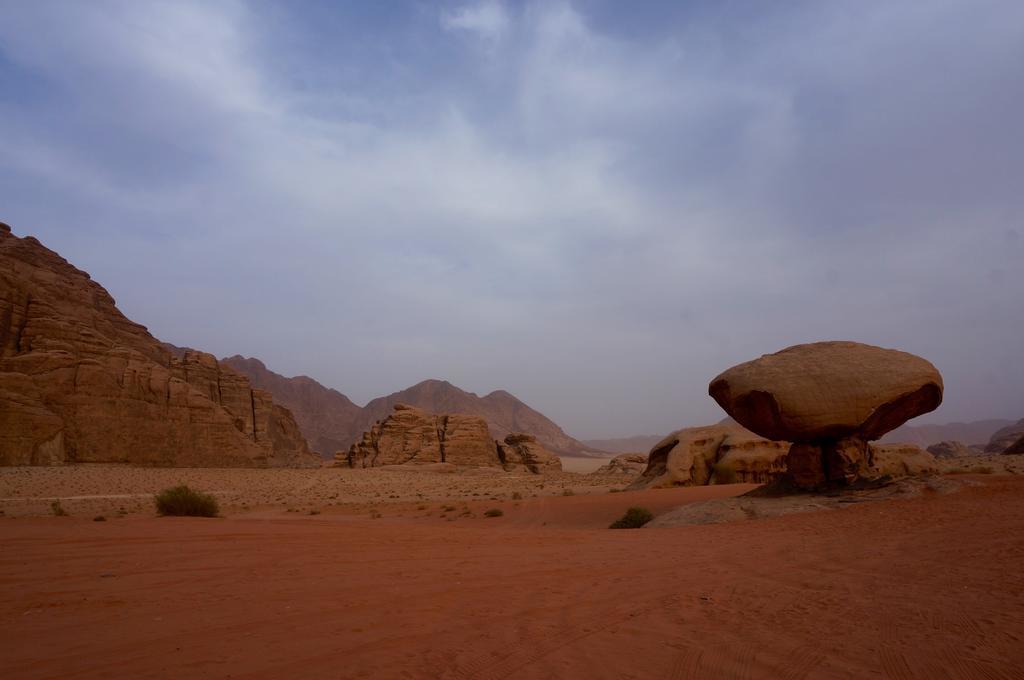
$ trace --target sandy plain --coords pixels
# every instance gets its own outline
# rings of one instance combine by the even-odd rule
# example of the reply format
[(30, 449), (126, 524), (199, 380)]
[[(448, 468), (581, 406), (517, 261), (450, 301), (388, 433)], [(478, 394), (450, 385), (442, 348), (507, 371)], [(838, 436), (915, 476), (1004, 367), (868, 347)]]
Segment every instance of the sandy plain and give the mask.
[[(965, 483), (958, 491), (771, 518), (711, 525), (612, 531), (604, 528), (628, 506), (641, 505), (661, 514), (688, 503), (738, 495), (753, 487), (744, 485), (607, 493), (624, 481), (569, 474), (547, 478), (373, 470), (259, 471), (15, 468), (1, 470), (0, 570), (0, 669), (4, 678), (758, 678), (1024, 678), (1024, 477), (997, 474), (952, 475)], [(219, 493), (226, 511), (224, 519), (156, 518), (146, 494), (180, 480)], [(60, 497), (71, 516), (45, 517), (50, 497)], [(484, 517), (491, 506), (503, 509), (503, 517)], [(108, 513), (106, 522), (91, 521), (98, 508)]]

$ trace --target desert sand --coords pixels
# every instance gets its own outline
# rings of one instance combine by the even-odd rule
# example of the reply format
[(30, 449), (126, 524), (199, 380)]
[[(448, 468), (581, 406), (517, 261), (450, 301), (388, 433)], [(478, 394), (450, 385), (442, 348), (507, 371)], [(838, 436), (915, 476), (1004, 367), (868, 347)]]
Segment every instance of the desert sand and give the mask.
[[(754, 487), (734, 485), (606, 493), (616, 481), (564, 473), (559, 479), (378, 470), (179, 470), (116, 468), (13, 468), (0, 471), (4, 496), (60, 495), (70, 517), (17, 516), (44, 512), (44, 501), (2, 501), (6, 517), (0, 519), (0, 620), (4, 677), (379, 678), (1024, 678), (1024, 477), (992, 474), (947, 476), (963, 483), (957, 491), (772, 518), (710, 525), (616, 531), (604, 528), (630, 505), (645, 505), (658, 516), (687, 503), (737, 495)], [(226, 518), (155, 518), (145, 493), (182, 480), (221, 495)], [(103, 504), (114, 511), (105, 522), (92, 522), (92, 513)], [(115, 491), (126, 498), (74, 499)], [(504, 510), (501, 518), (482, 515), (492, 506)]]

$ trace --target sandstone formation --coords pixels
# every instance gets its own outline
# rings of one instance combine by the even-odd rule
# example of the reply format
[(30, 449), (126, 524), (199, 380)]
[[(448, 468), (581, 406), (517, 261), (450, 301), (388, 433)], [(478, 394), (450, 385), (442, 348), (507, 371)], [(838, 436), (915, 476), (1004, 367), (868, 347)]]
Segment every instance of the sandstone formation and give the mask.
[(626, 453), (614, 457), (605, 465), (597, 469), (594, 474), (619, 474), (635, 476), (641, 474), (647, 466), (648, 457), (642, 454)]
[(65, 463), (123, 463), (170, 466), (294, 466), (317, 465), (289, 412), (273, 402), (268, 392), (252, 389), (245, 378), (219, 365), (212, 355), (191, 351), (175, 358), (146, 329), (123, 316), (106, 290), (32, 237), (18, 238), (0, 223), (0, 465), (49, 465)]
[(930, 453), (912, 444), (881, 444), (871, 446), (873, 458), (873, 472), (877, 475), (886, 475), (894, 477), (911, 476), (937, 472), (936, 458)]
[(472, 415), (485, 418), (492, 438), (500, 440), (513, 433), (525, 433), (533, 435), (542, 446), (553, 453), (561, 455), (586, 456), (588, 448), (580, 442), (567, 435), (559, 426), (506, 391), (498, 390), (481, 397), (441, 380), (426, 380), (405, 390), (370, 401), (364, 408), (363, 420), (359, 430), (353, 434), (352, 441), (358, 439), (360, 433), (390, 413), (394, 405), (399, 403), (417, 407), (429, 412)]
[[(495, 391), (481, 398), (442, 380), (426, 380), (402, 391), (373, 400), (361, 408), (338, 391), (326, 387), (306, 376), (287, 378), (268, 369), (260, 360), (235, 355), (221, 362), (247, 377), (254, 386), (270, 391), (276, 401), (290, 409), (311, 446), (323, 456), (330, 456), (333, 451), (347, 449), (361, 439), (363, 433), (390, 414), (396, 404), (410, 405), (431, 413), (475, 415), (485, 418), (491, 438), (500, 440), (512, 433), (532, 434), (545, 449), (558, 453), (584, 457), (591, 448), (568, 436), (552, 421), (505, 391)], [(184, 351), (170, 344), (167, 349)]]
[(518, 434), (514, 433), (505, 437), (504, 442), (496, 442), (498, 456), (504, 468), (508, 471), (523, 469), (535, 474), (541, 474), (545, 472), (561, 472), (562, 466), (560, 458), (550, 452), (540, 445), (535, 436), (527, 434)]
[(1016, 423), (1005, 427), (995, 432), (984, 449), (985, 453), (1002, 453), (1016, 442), (1020, 437), (1024, 436), (1024, 418)]
[(940, 374), (927, 360), (904, 352), (850, 342), (823, 342), (796, 346), (732, 367), (710, 382), (709, 393), (729, 415), (751, 431), (769, 439), (792, 442), (787, 461), (789, 480), (800, 488), (811, 489), (827, 485), (846, 484), (872, 472), (873, 454), (869, 443), (914, 417), (933, 410), (941, 403), (943, 386)]
[(632, 486), (636, 488), (703, 485), (740, 482), (765, 483), (784, 473), (789, 443), (774, 441), (758, 436), (732, 421), (725, 421), (715, 425), (682, 429), (669, 435), (653, 447), (648, 456), (647, 465), (640, 478)]
[(966, 445), (959, 441), (943, 441), (927, 447), (927, 451), (936, 458), (953, 458), (974, 455), (975, 451)]
[(508, 470), (523, 468), (535, 473), (561, 470), (561, 459), (547, 451), (531, 435), (515, 434), (507, 436), (503, 444), (491, 439), (486, 421), (481, 417), (458, 414), (435, 415), (405, 404), (396, 404), (391, 415), (376, 423), (346, 452), (339, 451), (336, 455), (337, 462), (350, 467), (363, 468), (390, 465), (447, 463), (459, 466), (484, 467), (502, 467)]
[(363, 430), (364, 418), (363, 409), (354, 403), (344, 394), (324, 386), (306, 375), (288, 378), (269, 370), (259, 359), (235, 356), (220, 360), (222, 364), (247, 377), (253, 386), (270, 392), (276, 402), (289, 409), (294, 415), (299, 427), (313, 450), (323, 457), (332, 456), (335, 451), (349, 447)]
[(1024, 454), (1024, 435), (1022, 435), (1015, 443), (1011, 444), (1008, 448), (1003, 451), (1004, 454), (1011, 455), (1019, 455)]

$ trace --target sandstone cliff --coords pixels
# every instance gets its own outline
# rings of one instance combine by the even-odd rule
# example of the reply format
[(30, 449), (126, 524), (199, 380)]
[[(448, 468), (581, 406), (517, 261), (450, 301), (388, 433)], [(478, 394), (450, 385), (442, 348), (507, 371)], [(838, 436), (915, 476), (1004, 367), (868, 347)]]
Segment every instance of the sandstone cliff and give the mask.
[[(492, 439), (502, 440), (511, 433), (526, 433), (534, 436), (545, 449), (562, 455), (583, 456), (593, 449), (569, 436), (556, 424), (509, 393), (500, 390), (481, 397), (441, 380), (427, 380), (399, 392), (372, 400), (362, 409), (341, 392), (326, 387), (306, 376), (289, 378), (269, 370), (259, 359), (236, 356), (220, 361), (247, 377), (254, 386), (271, 391), (275, 401), (290, 409), (312, 448), (326, 458), (359, 441), (363, 434), (389, 415), (396, 404), (410, 405), (432, 413), (462, 414), (483, 417)], [(170, 351), (185, 352), (183, 348), (166, 345)]]
[(247, 379), (219, 365), (212, 355), (189, 351), (176, 358), (142, 327), (123, 316), (106, 290), (34, 238), (16, 238), (8, 226), (0, 224), (0, 465), (43, 465), (84, 462), (177, 466), (298, 466), (317, 465), (289, 412), (273, 402), (268, 392), (251, 389)]
[(394, 465), (447, 463), (458, 466), (479, 467), (502, 467), (507, 470), (524, 469), (534, 473), (562, 470), (560, 460), (537, 443), (536, 439), (530, 435), (514, 434), (507, 436), (502, 444), (491, 438), (485, 419), (462, 414), (432, 414), (418, 408), (396, 403), (391, 414), (375, 424), (347, 451), (337, 451), (336, 460), (339, 464), (360, 468)]
[(253, 386), (270, 392), (276, 402), (290, 410), (313, 450), (323, 457), (332, 457), (335, 451), (348, 448), (362, 432), (365, 419), (362, 409), (342, 393), (324, 386), (306, 375), (288, 378), (269, 370), (260, 360), (236, 355), (222, 360), (221, 363), (246, 376)]

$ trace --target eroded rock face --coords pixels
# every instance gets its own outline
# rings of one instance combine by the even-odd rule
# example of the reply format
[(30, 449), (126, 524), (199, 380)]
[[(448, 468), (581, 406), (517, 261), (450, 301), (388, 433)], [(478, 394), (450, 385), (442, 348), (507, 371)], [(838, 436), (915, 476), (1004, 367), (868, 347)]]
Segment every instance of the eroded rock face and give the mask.
[(595, 471), (595, 474), (618, 474), (634, 476), (641, 474), (647, 466), (648, 457), (641, 454), (631, 454), (627, 453), (618, 455), (611, 459), (606, 465), (602, 466)]
[(504, 468), (508, 471), (523, 469), (535, 474), (542, 474), (546, 472), (557, 472), (562, 470), (561, 459), (543, 447), (533, 435), (518, 433), (514, 433), (505, 437), (504, 442), (496, 442), (498, 455)]
[(927, 447), (927, 451), (936, 458), (953, 458), (974, 455), (975, 451), (960, 441), (943, 441)]
[(881, 445), (872, 445), (873, 452), (874, 470), (877, 475), (887, 475), (895, 477), (910, 476), (936, 472), (937, 468), (935, 457), (930, 453), (913, 444), (883, 444)]
[(794, 442), (788, 457), (789, 476), (794, 484), (805, 489), (850, 483), (874, 470), (873, 449), (867, 444), (912, 418), (935, 409), (942, 401), (943, 382), (939, 373), (930, 362), (908, 353), (858, 343), (837, 341), (798, 345), (731, 368), (713, 379), (708, 391), (729, 415), (753, 432), (770, 439)]
[(1004, 450), (1003, 453), (1009, 455), (1017, 455), (1024, 454), (1024, 435), (1022, 435), (1020, 439), (1019, 439)]
[(994, 433), (984, 450), (985, 453), (1003, 453), (1019, 439), (1024, 436), (1024, 418), (1016, 423), (1003, 428)]
[(784, 473), (789, 443), (774, 441), (758, 436), (733, 422), (723, 422), (716, 425), (681, 429), (669, 435), (653, 447), (648, 456), (647, 465), (640, 478), (631, 486), (639, 488), (649, 487), (692, 486), (731, 482), (765, 483)]
[(338, 452), (335, 457), (338, 464), (359, 468), (393, 465), (445, 463), (463, 467), (502, 467), (507, 470), (524, 469), (537, 473), (561, 469), (561, 460), (543, 448), (532, 435), (510, 434), (502, 444), (490, 438), (487, 421), (481, 417), (461, 414), (431, 414), (418, 408), (402, 404), (395, 404), (391, 415), (373, 425), (347, 452)]
[(173, 357), (145, 328), (124, 318), (105, 289), (32, 237), (18, 238), (0, 228), (0, 465), (45, 465), (82, 462), (175, 466), (316, 466), (288, 411), (275, 407), (267, 394), (251, 390), (246, 379), (221, 367), (212, 355), (187, 351), (182, 358)]

